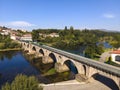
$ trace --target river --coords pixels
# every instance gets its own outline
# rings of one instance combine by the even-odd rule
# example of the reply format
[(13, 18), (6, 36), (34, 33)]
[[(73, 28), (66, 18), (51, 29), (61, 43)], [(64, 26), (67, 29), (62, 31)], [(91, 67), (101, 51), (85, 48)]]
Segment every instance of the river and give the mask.
[(74, 79), (74, 74), (71, 72), (70, 71), (62, 73), (57, 73), (57, 72), (51, 75), (43, 75), (47, 72), (52, 69), (54, 69), (54, 64), (44, 64), (41, 62), (41, 58), (35, 59), (31, 59), (31, 57), (30, 56), (26, 56), (22, 51), (9, 51), (7, 52), (0, 52), (0, 86), (7, 82), (12, 82), (16, 75), (20, 74), (24, 74), (29, 76), (33, 75), (37, 77), (40, 83), (52, 83), (62, 81), (73, 79)]

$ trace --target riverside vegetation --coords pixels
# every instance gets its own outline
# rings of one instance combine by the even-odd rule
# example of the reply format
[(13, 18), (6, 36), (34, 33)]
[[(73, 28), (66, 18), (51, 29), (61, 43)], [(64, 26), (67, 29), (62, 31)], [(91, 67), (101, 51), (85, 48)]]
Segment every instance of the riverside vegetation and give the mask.
[[(99, 58), (99, 57), (106, 49), (102, 43), (105, 42), (109, 43), (113, 48), (118, 48), (120, 45), (120, 33), (118, 32), (109, 32), (98, 30), (90, 30), (86, 29), (82, 30), (74, 29), (71, 25), (70, 29), (67, 29), (66, 25), (64, 30), (56, 29), (37, 29), (32, 31), (32, 35), (33, 41), (36, 41), (40, 43), (46, 44), (59, 49), (66, 50), (78, 50), (80, 48), (84, 47), (84, 52), (83, 52), (85, 56), (85, 57), (92, 58), (92, 59)], [(59, 37), (45, 37), (42, 35), (46, 34), (46, 35), (51, 33), (58, 33), (59, 35)], [(41, 35), (38, 33), (42, 33)], [(98, 43), (100, 44), (97, 44)]]
[(17, 75), (14, 81), (13, 80), (11, 84), (7, 83), (3, 86), (2, 85), (2, 90), (43, 90), (42, 87), (38, 87), (38, 80), (33, 76), (28, 77), (28, 76), (20, 74), (21, 75)]
[(10, 39), (10, 35), (1, 35), (0, 33), (0, 51), (4, 51), (15, 50), (20, 50), (20, 44), (15, 41), (14, 41)]

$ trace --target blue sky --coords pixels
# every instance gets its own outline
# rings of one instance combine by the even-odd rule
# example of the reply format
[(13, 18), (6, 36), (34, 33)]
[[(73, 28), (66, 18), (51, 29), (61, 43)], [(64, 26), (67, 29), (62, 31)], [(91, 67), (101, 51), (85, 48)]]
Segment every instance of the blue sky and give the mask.
[(120, 31), (120, 0), (0, 0), (0, 25), (8, 26), (9, 27), (14, 28), (18, 28), (30, 30), (37, 28), (63, 28), (68, 25), (68, 29), (71, 26), (78, 29), (82, 29), (86, 28), (91, 29), (95, 29), (95, 28), (99, 29), (118, 30)]

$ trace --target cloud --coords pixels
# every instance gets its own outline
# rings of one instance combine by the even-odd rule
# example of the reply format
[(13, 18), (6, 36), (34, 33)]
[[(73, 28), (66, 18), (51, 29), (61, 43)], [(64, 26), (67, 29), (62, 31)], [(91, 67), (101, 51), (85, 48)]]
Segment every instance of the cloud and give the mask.
[(111, 14), (103, 14), (103, 17), (108, 18), (115, 18), (115, 15)]
[(28, 22), (24, 21), (14, 21), (10, 22), (1, 22), (0, 24), (3, 25), (7, 26), (20, 27), (28, 27), (37, 26), (34, 24), (32, 24)]
[(18, 27), (28, 27), (35, 26), (35, 25), (25, 21), (12, 21), (14, 22), (9, 22), (8, 25)]

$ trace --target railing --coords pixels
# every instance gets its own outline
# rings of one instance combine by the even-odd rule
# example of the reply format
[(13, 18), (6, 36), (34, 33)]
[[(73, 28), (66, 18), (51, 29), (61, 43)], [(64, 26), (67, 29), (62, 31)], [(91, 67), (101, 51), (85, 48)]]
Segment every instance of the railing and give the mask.
[[(110, 65), (100, 62), (90, 59), (84, 57), (74, 54), (61, 50), (54, 48), (44, 45), (37, 43), (31, 42), (31, 44), (33, 44), (42, 48), (44, 48), (51, 51), (59, 54), (67, 57), (71, 59), (75, 60), (84, 64), (86, 64), (90, 66), (94, 67), (100, 70), (102, 70), (109, 73), (116, 75), (120, 77), (120, 68), (112, 66), (113, 65)], [(28, 43), (27, 41), (26, 43)]]

